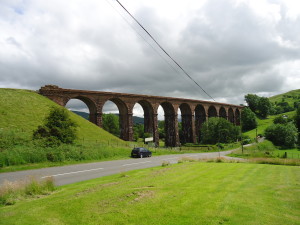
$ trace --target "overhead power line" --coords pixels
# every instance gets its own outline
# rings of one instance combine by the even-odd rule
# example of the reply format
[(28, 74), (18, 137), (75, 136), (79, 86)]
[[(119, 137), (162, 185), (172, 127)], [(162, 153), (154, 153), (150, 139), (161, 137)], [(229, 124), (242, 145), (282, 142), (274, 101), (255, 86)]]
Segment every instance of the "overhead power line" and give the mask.
[(140, 34), (136, 28), (119, 12), (108, 0), (106, 0), (109, 5), (120, 15), (127, 24), (131, 27), (134, 32), (138, 35), (152, 48), (154, 52), (160, 56), (162, 60), (164, 60), (175, 72), (179, 73), (178, 69), (175, 68), (167, 59), (163, 57), (161, 53), (148, 41), (144, 38), (142, 34)]
[(216, 100), (202, 88), (187, 72), (188, 71), (184, 70), (182, 66), (174, 59), (170, 55), (156, 40), (146, 29), (129, 11), (121, 4), (119, 0), (116, 0), (116, 1), (128, 14), (147, 34), (168, 57), (181, 69), (185, 75), (197, 85), (202, 91), (214, 101)]

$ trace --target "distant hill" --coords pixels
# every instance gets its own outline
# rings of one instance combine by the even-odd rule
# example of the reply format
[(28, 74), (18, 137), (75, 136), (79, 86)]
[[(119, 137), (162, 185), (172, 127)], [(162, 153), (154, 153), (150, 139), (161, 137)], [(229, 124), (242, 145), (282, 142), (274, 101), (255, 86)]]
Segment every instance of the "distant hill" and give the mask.
[[(144, 118), (141, 117), (133, 116), (133, 120), (134, 124), (144, 124)], [(78, 111), (71, 111), (74, 113), (88, 120), (89, 118), (89, 113)], [(118, 116), (120, 114), (114, 114)]]
[(87, 120), (89, 120), (89, 113), (78, 111), (73, 111), (72, 109), (72, 112), (82, 117)]
[(281, 106), (287, 105), (295, 109), (296, 108), (299, 106), (300, 106), (300, 89), (296, 89), (298, 90), (293, 90), (285, 93), (273, 96), (269, 98), (271, 102), (278, 106), (283, 105)]
[[(0, 129), (7, 129), (12, 131), (17, 131), (22, 132), (30, 138), (31, 138), (33, 132), (39, 125), (43, 124), (45, 118), (48, 114), (50, 108), (54, 106), (61, 107), (52, 101), (45, 97), (40, 95), (33, 91), (28, 90), (12, 89), (6, 89), (0, 88)], [(117, 142), (124, 143), (124, 141), (118, 138), (95, 125), (91, 123), (79, 116), (69, 111), (71, 117), (78, 125), (77, 132), (78, 130), (78, 138), (81, 140), (95, 140), (107, 143), (107, 140)]]

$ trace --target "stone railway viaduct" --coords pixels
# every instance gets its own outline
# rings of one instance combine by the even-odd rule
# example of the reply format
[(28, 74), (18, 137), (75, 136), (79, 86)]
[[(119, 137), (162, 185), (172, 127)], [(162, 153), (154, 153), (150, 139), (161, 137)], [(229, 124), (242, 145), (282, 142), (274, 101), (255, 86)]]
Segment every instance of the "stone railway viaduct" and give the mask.
[(78, 99), (84, 102), (89, 109), (90, 115), (90, 121), (100, 127), (102, 127), (102, 110), (103, 106), (107, 101), (111, 101), (115, 103), (119, 109), (120, 121), (120, 138), (126, 141), (133, 141), (133, 107), (137, 102), (142, 106), (144, 113), (144, 122), (145, 132), (153, 134), (154, 141), (157, 147), (159, 143), (158, 124), (158, 115), (157, 111), (159, 106), (162, 106), (165, 114), (165, 130), (166, 134), (165, 141), (165, 145), (169, 147), (175, 147), (180, 145), (178, 129), (178, 108), (181, 112), (182, 120), (183, 139), (184, 143), (196, 143), (199, 136), (199, 131), (203, 123), (210, 117), (222, 117), (237, 125), (240, 125), (240, 118), (242, 106), (215, 102), (187, 99), (167, 97), (108, 92), (64, 89), (54, 85), (47, 85), (40, 88), (39, 93), (47, 97), (63, 107), (72, 99)]

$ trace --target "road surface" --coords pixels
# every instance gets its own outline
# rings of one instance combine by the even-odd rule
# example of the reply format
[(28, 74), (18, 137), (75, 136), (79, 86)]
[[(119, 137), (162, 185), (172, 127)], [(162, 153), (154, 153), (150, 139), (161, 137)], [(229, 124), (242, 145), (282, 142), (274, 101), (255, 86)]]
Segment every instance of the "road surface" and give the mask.
[(58, 167), (54, 167), (39, 169), (4, 173), (0, 173), (0, 186), (6, 181), (13, 181), (24, 180), (34, 176), (37, 179), (43, 179), (47, 177), (53, 177), (56, 185), (59, 186), (73, 183), (105, 176), (115, 174), (132, 170), (140, 169), (152, 167), (161, 166), (164, 161), (166, 161), (172, 164), (177, 163), (180, 158), (185, 157), (192, 157), (198, 159), (200, 158), (203, 159), (215, 158), (220, 156), (223, 157), (235, 150), (230, 150), (230, 151), (203, 153), (177, 154), (158, 156), (147, 158), (138, 158), (122, 160), (118, 160), (101, 162), (81, 164), (66, 166)]

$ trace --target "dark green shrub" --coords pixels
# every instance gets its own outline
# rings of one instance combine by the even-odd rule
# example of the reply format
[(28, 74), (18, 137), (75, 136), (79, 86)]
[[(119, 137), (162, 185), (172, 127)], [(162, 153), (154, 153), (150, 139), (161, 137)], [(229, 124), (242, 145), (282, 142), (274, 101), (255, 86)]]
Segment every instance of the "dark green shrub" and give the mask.
[(227, 143), (235, 142), (239, 137), (240, 129), (239, 127), (235, 126), (230, 122), (223, 118), (212, 117), (202, 125), (201, 132), (202, 143), (206, 144)]
[(67, 110), (63, 108), (53, 107), (50, 112), (48, 116), (46, 117), (44, 125), (38, 127), (36, 131), (34, 131), (33, 138), (34, 140), (39, 139), (43, 140), (45, 146), (48, 147), (57, 146), (63, 143), (69, 144), (73, 143), (76, 138), (76, 127), (77, 127), (76, 123), (69, 118), (69, 115)]
[(250, 108), (246, 107), (244, 107), (242, 112), (241, 114), (242, 130), (245, 131), (251, 130), (257, 127), (256, 115), (255, 114)]
[(265, 131), (265, 136), (268, 140), (272, 141), (275, 145), (288, 148), (293, 148), (297, 142), (297, 129), (294, 124), (290, 123), (286, 123), (288, 124), (274, 124), (268, 127)]
[(275, 117), (273, 121), (274, 124), (287, 124), (287, 123), (292, 121), (292, 119), (287, 117), (288, 116), (284, 116), (280, 115), (276, 117)]

